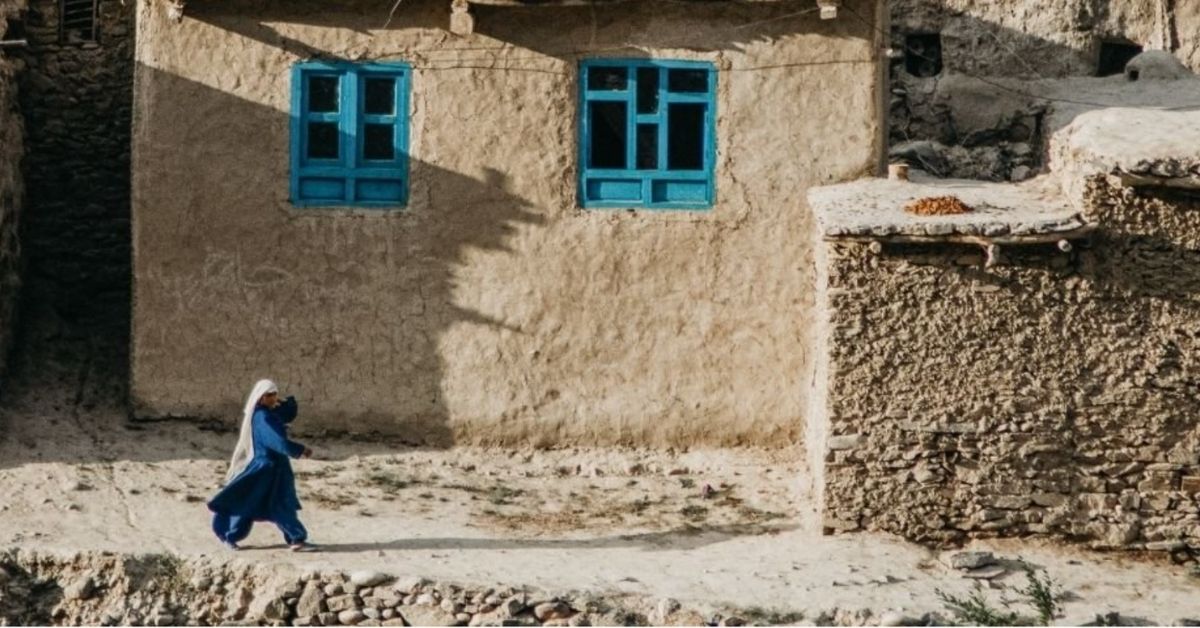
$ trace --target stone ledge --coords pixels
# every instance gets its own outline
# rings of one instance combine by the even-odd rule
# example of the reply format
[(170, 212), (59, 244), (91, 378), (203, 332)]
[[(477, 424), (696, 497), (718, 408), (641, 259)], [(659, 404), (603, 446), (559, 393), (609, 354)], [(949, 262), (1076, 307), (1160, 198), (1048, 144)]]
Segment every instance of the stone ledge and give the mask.
[[(1030, 186), (951, 179), (937, 179), (915, 172), (912, 181), (870, 179), (811, 189), (808, 196), (821, 235), (827, 239), (889, 239), (894, 241), (995, 243), (1006, 244), (1049, 242), (1086, 236), (1093, 228), (1066, 200), (1053, 191)], [(976, 210), (965, 215), (921, 216), (906, 213), (904, 206), (922, 197), (955, 196)]]

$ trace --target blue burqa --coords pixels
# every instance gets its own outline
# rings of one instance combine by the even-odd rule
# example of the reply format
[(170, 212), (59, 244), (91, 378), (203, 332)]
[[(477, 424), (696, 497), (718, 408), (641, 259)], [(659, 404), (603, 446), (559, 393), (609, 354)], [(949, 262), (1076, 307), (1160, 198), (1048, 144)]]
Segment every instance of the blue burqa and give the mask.
[(295, 479), (289, 458), (298, 458), (306, 451), (304, 446), (287, 438), (287, 425), (297, 417), (298, 407), (294, 397), (289, 397), (273, 409), (260, 404), (255, 407), (251, 422), (254, 455), (245, 468), (229, 481), (208, 503), (209, 509), (218, 515), (214, 520), (214, 531), (225, 541), (235, 543), (246, 536), (253, 521), (269, 521), (279, 525), (289, 543), (303, 543), (305, 534), (296, 514), (301, 507), (295, 488)]

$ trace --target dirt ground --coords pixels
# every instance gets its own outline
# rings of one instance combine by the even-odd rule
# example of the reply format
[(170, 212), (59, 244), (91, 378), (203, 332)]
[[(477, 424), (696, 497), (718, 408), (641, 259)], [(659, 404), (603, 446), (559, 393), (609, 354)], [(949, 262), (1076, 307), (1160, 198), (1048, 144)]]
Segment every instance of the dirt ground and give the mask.
[(17, 373), (0, 404), (0, 548), (17, 547), (63, 554), (87, 550), (139, 553), (163, 552), (297, 568), (366, 569), (473, 585), (529, 586), (551, 591), (577, 590), (675, 599), (691, 607), (756, 609), (760, 621), (875, 621), (888, 610), (912, 617), (944, 609), (936, 590), (966, 595), (977, 585), (996, 605), (1014, 597), (1013, 589), (1025, 584), (1021, 563), (1044, 570), (1063, 590), (1066, 610), (1058, 623), (1084, 623), (1108, 612), (1119, 612), (1125, 622), (1173, 623), (1200, 616), (1200, 581), (1189, 567), (1123, 554), (1100, 554), (1077, 548), (1015, 539), (974, 545), (995, 551), (1009, 569), (992, 580), (970, 580), (947, 564), (946, 554), (877, 534), (820, 536), (797, 451), (720, 450), (710, 451), (414, 449), (376, 440), (313, 440), (318, 459), (296, 462), (303, 521), (324, 551), (312, 554), (287, 553), (278, 532), (266, 525), (257, 526), (242, 552), (227, 551), (212, 538), (205, 502), (218, 488), (237, 434), (191, 423), (130, 424), (119, 407), (107, 401), (120, 392), (120, 384), (82, 361), (40, 364), (41, 378), (32, 386)]

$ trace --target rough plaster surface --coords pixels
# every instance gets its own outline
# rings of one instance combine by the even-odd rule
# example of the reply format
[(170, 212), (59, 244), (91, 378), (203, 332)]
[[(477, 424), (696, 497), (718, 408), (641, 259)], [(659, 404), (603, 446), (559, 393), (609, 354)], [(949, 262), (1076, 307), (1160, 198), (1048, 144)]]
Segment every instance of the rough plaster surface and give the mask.
[[(252, 380), (270, 375), (303, 400), (310, 427), (388, 431), (426, 442), (791, 444), (801, 440), (811, 368), (809, 333), (813, 280), (804, 192), (811, 185), (854, 178), (874, 171), (880, 151), (877, 30), (855, 19), (824, 20), (780, 6), (643, 4), (602, 7), (475, 8), (476, 34), (461, 39), (450, 35), (445, 3), (404, 3), (387, 31), (384, 12), (368, 5), (289, 4), (282, 14), (231, 2), (190, 4), (182, 24), (168, 22), (162, 2), (142, 1), (138, 7), (134, 188), (135, 302), (133, 328), (133, 400), (137, 416), (232, 417)], [(718, 204), (708, 212), (581, 211), (575, 202), (576, 66), (580, 58), (623, 55), (710, 60), (718, 66)], [(287, 202), (289, 74), (292, 63), (318, 54), (357, 59), (406, 59), (413, 64), (411, 206), (387, 213), (292, 209)], [(858, 0), (849, 6), (870, 17), (873, 2)]]
[(944, 63), (948, 70), (988, 76), (1056, 77), (1095, 74), (1101, 41), (1130, 41), (1146, 48), (1171, 51), (1193, 70), (1200, 70), (1200, 3), (1187, 1), (1165, 2), (1142, 0), (1029, 0), (1017, 2), (998, 2), (994, 0), (890, 0), (891, 17), (897, 45), (901, 44), (905, 33), (941, 32)]
[[(931, 236), (970, 235), (974, 236), (1041, 235), (1077, 229), (1085, 225), (1085, 221), (1056, 190), (1038, 187), (914, 176), (912, 181), (869, 179), (809, 190), (808, 198), (815, 215), (819, 234), (826, 236), (876, 236), (899, 235)], [(973, 208), (973, 212), (957, 215), (917, 216), (904, 211), (904, 207), (918, 198), (954, 196)]]
[[(18, 236), (18, 226), (24, 199), (24, 184), (22, 174), (23, 160), (25, 155), (24, 126), (20, 113), (16, 75), (20, 67), (0, 52), (0, 375), (4, 371), (13, 337), (12, 326), (20, 285), (20, 248)], [(0, 0), (0, 38), (4, 37), (6, 19), (17, 17), (25, 3), (8, 0)]]
[(1098, 174), (1126, 173), (1169, 180), (1200, 179), (1200, 110), (1182, 111), (1159, 111), (1131, 108), (1110, 108), (1082, 114), (1053, 138), (1050, 150), (1054, 166), (1060, 166), (1064, 173), (1076, 179)]

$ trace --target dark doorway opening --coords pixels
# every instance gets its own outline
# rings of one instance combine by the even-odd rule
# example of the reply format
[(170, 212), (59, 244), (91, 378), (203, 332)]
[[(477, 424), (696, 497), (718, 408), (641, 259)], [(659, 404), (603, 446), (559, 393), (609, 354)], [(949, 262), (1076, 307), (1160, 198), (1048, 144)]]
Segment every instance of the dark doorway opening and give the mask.
[(938, 76), (943, 70), (942, 41), (940, 33), (912, 33), (905, 36), (905, 66), (908, 73), (916, 77), (925, 78)]
[(1142, 46), (1126, 41), (1106, 41), (1101, 43), (1097, 68), (1097, 76), (1103, 77), (1123, 74), (1129, 61), (1144, 51)]

